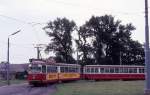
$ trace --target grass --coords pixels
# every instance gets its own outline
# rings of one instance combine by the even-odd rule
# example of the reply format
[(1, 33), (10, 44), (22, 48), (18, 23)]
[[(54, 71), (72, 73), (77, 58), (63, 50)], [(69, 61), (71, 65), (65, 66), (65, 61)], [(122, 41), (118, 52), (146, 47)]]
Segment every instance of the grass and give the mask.
[(144, 81), (101, 81), (97, 82), (93, 81), (79, 81), (77, 82), (68, 83), (58, 84), (57, 86), (57, 90), (55, 94), (53, 95), (143, 95), (144, 91)]
[[(10, 84), (17, 84), (26, 83), (28, 81), (24, 80), (10, 80)], [(7, 84), (7, 80), (0, 80), (0, 86), (8, 85)]]

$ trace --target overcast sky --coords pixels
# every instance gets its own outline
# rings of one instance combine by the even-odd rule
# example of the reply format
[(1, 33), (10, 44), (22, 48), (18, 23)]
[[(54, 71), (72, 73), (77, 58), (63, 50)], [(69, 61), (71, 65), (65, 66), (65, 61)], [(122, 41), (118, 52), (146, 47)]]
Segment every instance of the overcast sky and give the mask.
[[(42, 27), (44, 27), (48, 21), (56, 19), (58, 17), (65, 17), (71, 20), (73, 20), (78, 24), (76, 25), (81, 25), (85, 23), (92, 15), (99, 16), (106, 15), (104, 14), (109, 14), (113, 15), (116, 19), (121, 19), (123, 24), (132, 23), (136, 28), (136, 29), (132, 34), (132, 39), (137, 40), (142, 43), (145, 41), (144, 36), (144, 0), (0, 0), (0, 34), (1, 32), (0, 39), (0, 61), (6, 61), (7, 59), (7, 41), (8, 35), (9, 35), (21, 29), (21, 32), (15, 35), (10, 37), (10, 41), (11, 45), (10, 50), (10, 62), (13, 63), (21, 63), (28, 62), (28, 59), (31, 58), (36, 57), (36, 49), (34, 48), (35, 44), (46, 44), (50, 41), (48, 37), (42, 29)], [(43, 57), (47, 57), (44, 54)]]

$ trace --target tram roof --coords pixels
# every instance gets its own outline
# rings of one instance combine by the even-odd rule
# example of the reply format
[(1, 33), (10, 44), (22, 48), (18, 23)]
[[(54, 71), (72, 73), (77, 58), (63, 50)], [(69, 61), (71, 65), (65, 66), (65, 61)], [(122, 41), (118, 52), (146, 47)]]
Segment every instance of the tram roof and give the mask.
[(84, 67), (143, 67), (145, 66), (137, 65), (87, 65)]
[(78, 64), (72, 64), (60, 63), (55, 63), (43, 62), (39, 62), (35, 61), (37, 62), (31, 62), (31, 64), (35, 64), (46, 65), (54, 65), (67, 66), (81, 66)]

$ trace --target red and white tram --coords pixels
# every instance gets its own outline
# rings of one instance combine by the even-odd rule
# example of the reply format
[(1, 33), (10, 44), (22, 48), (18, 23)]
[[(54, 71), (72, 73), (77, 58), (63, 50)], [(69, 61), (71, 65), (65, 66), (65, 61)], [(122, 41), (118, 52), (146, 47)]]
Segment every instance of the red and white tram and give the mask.
[(28, 79), (29, 84), (34, 85), (46, 83), (50, 83), (63, 81), (78, 80), (80, 79), (80, 65), (75, 64), (71, 64), (57, 63), (51, 63), (43, 61), (34, 61), (32, 62), (31, 62), (29, 66), (28, 76), (27, 80)]
[(83, 67), (83, 76), (82, 74), (83, 79), (94, 80), (144, 80), (145, 78), (144, 70), (144, 66), (140, 66), (124, 65), (87, 65)]
[(72, 64), (56, 63), (52, 63), (44, 61), (32, 61), (29, 66), (28, 79), (29, 84), (35, 85), (43, 83), (50, 83), (63, 81), (78, 80), (82, 77), (82, 79), (93, 80), (143, 80), (145, 79), (144, 66), (123, 65), (85, 65), (83, 68), (83, 73), (81, 74), (80, 72), (81, 66), (76, 64)]

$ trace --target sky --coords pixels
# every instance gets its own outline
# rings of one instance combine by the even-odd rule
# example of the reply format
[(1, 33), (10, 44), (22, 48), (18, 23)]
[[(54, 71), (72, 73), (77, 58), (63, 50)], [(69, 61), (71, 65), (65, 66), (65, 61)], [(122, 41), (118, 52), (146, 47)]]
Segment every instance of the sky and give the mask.
[[(139, 41), (140, 43), (144, 43), (145, 41), (145, 35), (144, 12), (144, 1), (146, 0), (0, 0), (0, 34), (1, 32), (0, 39), (0, 62), (2, 61), (6, 61), (7, 59), (7, 41), (8, 37), (10, 38), (10, 62), (13, 63), (27, 63), (30, 58), (36, 58), (36, 49), (34, 48), (37, 44), (41, 44), (43, 52), (44, 50), (44, 46), (50, 42), (50, 39), (42, 29), (49, 21), (53, 21), (54, 20), (58, 17), (62, 18), (65, 17), (69, 19), (70, 20), (74, 20), (78, 26), (82, 25), (83, 24), (91, 18), (91, 16), (102, 16), (106, 14), (114, 16), (116, 20), (121, 20), (123, 25), (124, 24), (131, 23), (136, 27), (136, 29), (132, 34), (132, 39)], [(22, 31), (16, 34), (17, 35), (10, 36), (9, 35), (19, 30), (21, 30)], [(45, 58), (52, 55), (52, 54), (47, 55), (42, 52), (42, 57)]]

